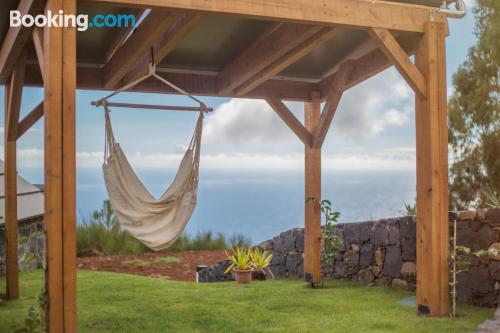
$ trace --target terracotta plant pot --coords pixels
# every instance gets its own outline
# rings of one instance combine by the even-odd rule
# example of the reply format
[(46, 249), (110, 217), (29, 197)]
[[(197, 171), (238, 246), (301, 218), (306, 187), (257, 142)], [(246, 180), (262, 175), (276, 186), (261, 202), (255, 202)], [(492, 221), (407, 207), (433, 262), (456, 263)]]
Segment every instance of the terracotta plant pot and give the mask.
[(252, 279), (252, 274), (253, 270), (252, 269), (248, 270), (244, 270), (236, 269), (237, 268), (233, 269), (235, 279), (237, 283), (247, 284), (248, 282), (249, 284)]

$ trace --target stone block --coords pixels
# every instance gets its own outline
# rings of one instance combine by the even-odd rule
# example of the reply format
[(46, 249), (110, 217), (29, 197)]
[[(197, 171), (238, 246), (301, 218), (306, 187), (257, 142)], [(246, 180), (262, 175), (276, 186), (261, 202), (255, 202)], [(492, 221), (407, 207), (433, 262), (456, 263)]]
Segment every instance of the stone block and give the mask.
[(416, 261), (416, 243), (414, 240), (405, 238), (401, 240), (402, 258), (403, 260), (408, 261)]
[(416, 239), (416, 227), (415, 218), (413, 217), (404, 217), (399, 219), (400, 232), (400, 236), (404, 238), (411, 239)]
[(486, 215), (486, 219), (491, 223), (495, 225), (500, 225), (500, 208), (491, 208), (487, 210)]
[(405, 290), (410, 290), (410, 288), (408, 282), (402, 279), (394, 278), (391, 283), (391, 286), (394, 288)]
[[(490, 254), (489, 253), (489, 258), (493, 260), (500, 261), (500, 243), (498, 242), (497, 242), (490, 245), (489, 250), (492, 250)], [(497, 251), (496, 252), (496, 254), (493, 254), (493, 250)]]
[(364, 268), (373, 265), (374, 261), (373, 245), (369, 243), (367, 243), (360, 246), (360, 268)]
[(389, 220), (388, 225), (388, 244), (390, 245), (394, 245), (398, 243), (399, 242), (401, 238), (400, 233), (399, 224), (397, 220)]
[(370, 241), (373, 245), (382, 246), (387, 246), (388, 244), (388, 229), (386, 225), (383, 221), (378, 221), (374, 223), (370, 229)]
[(391, 278), (387, 276), (382, 276), (377, 279), (376, 278), (375, 284), (379, 286), (386, 286), (391, 284)]
[(375, 263), (378, 267), (382, 267), (385, 259), (385, 249), (380, 247), (377, 247), (374, 252), (374, 255)]
[(401, 275), (406, 281), (414, 283), (416, 282), (416, 264), (413, 262), (404, 262), (401, 268)]
[(361, 243), (369, 241), (369, 235), (370, 223), (348, 223), (343, 225), (343, 236), (345, 241), (349, 244), (356, 243)]
[(456, 217), (457, 221), (471, 220), (475, 219), (476, 215), (476, 211), (460, 211), (456, 212)]
[(272, 240), (268, 240), (263, 242), (258, 245), (262, 250), (267, 251), (271, 251), (273, 248), (273, 242)]
[(483, 224), (477, 233), (477, 236), (473, 238), (472, 244), (472, 248), (475, 250), (487, 249), (491, 244), (495, 243), (498, 239), (497, 232), (487, 224)]
[(393, 245), (387, 247), (383, 268), (383, 274), (394, 277), (399, 277), (401, 269), (401, 249), (397, 246)]
[(295, 237), (295, 248), (300, 251), (303, 252), (304, 252), (304, 229), (300, 228), (301, 229), (296, 229), (294, 233)]
[(371, 269), (367, 268), (366, 268), (359, 271), (356, 277), (356, 281), (366, 284), (370, 284), (374, 282), (375, 277)]
[(489, 276), (490, 274), (491, 279), (498, 281), (500, 281), (500, 262), (498, 261), (491, 261), (488, 266)]
[(352, 250), (348, 250), (344, 255), (343, 260), (346, 265), (350, 267), (355, 267), (359, 265), (359, 261), (360, 253), (359, 251)]

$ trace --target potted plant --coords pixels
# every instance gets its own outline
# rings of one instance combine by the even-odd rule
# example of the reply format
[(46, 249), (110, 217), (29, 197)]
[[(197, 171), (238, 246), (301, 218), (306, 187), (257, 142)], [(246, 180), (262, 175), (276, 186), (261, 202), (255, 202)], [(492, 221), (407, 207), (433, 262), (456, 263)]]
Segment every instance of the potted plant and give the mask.
[(255, 269), (252, 275), (252, 279), (257, 280), (265, 280), (268, 274), (273, 276), (271, 271), (268, 266), (269, 266), (272, 260), (272, 254), (267, 251), (261, 251), (257, 248), (250, 252), (250, 255), (252, 263), (252, 267)]
[(227, 257), (231, 261), (231, 265), (227, 268), (225, 272), (226, 274), (232, 270), (235, 278), (236, 282), (241, 283), (248, 283), (251, 281), (253, 269), (250, 255), (252, 251), (251, 247), (246, 248), (248, 249), (237, 247), (236, 249), (232, 249), (232, 255), (229, 255), (226, 250)]

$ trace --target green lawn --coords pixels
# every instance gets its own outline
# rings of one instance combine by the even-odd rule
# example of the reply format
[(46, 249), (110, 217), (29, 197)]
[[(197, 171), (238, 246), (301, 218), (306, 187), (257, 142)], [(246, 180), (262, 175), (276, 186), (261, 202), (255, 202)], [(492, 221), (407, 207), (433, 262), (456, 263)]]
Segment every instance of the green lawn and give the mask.
[[(281, 280), (258, 282), (243, 286), (232, 283), (197, 284), (185, 282), (178, 282), (121, 274), (80, 271), (78, 275), (78, 302), (79, 332), (265, 332), (393, 332), (402, 333), (437, 332), (471, 332), (479, 323), (492, 316), (493, 310), (474, 307), (463, 307), (459, 309), (463, 316), (457, 319), (448, 318), (440, 319), (415, 316), (415, 309), (398, 304), (399, 300), (412, 294), (381, 287), (369, 287), (337, 281), (330, 289), (314, 289), (305, 288), (305, 283), (298, 280)], [(21, 273), (21, 300), (0, 305), (0, 332), (11, 332), (20, 326), (29, 306), (34, 303), (41, 284), (42, 272)]]

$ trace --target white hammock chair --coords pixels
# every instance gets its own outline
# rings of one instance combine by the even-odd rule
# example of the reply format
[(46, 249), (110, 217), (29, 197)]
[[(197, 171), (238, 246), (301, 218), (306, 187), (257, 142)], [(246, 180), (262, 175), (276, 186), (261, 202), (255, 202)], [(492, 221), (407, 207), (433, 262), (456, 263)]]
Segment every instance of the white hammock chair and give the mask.
[[(134, 237), (151, 249), (157, 251), (168, 248), (181, 235), (193, 212), (196, 205), (203, 115), (206, 109), (204, 104), (186, 93), (190, 97), (200, 103), (200, 113), (190, 145), (185, 153), (173, 182), (163, 194), (157, 199), (149, 192), (133, 170), (124, 153), (114, 136), (111, 124), (109, 105), (107, 98), (130, 88), (131, 84), (92, 104), (104, 107), (106, 140), (105, 151), (105, 160), (103, 166), (104, 179), (112, 207), (118, 218), (118, 222)], [(153, 66), (149, 75), (136, 81), (134, 85), (150, 76), (156, 76)]]

